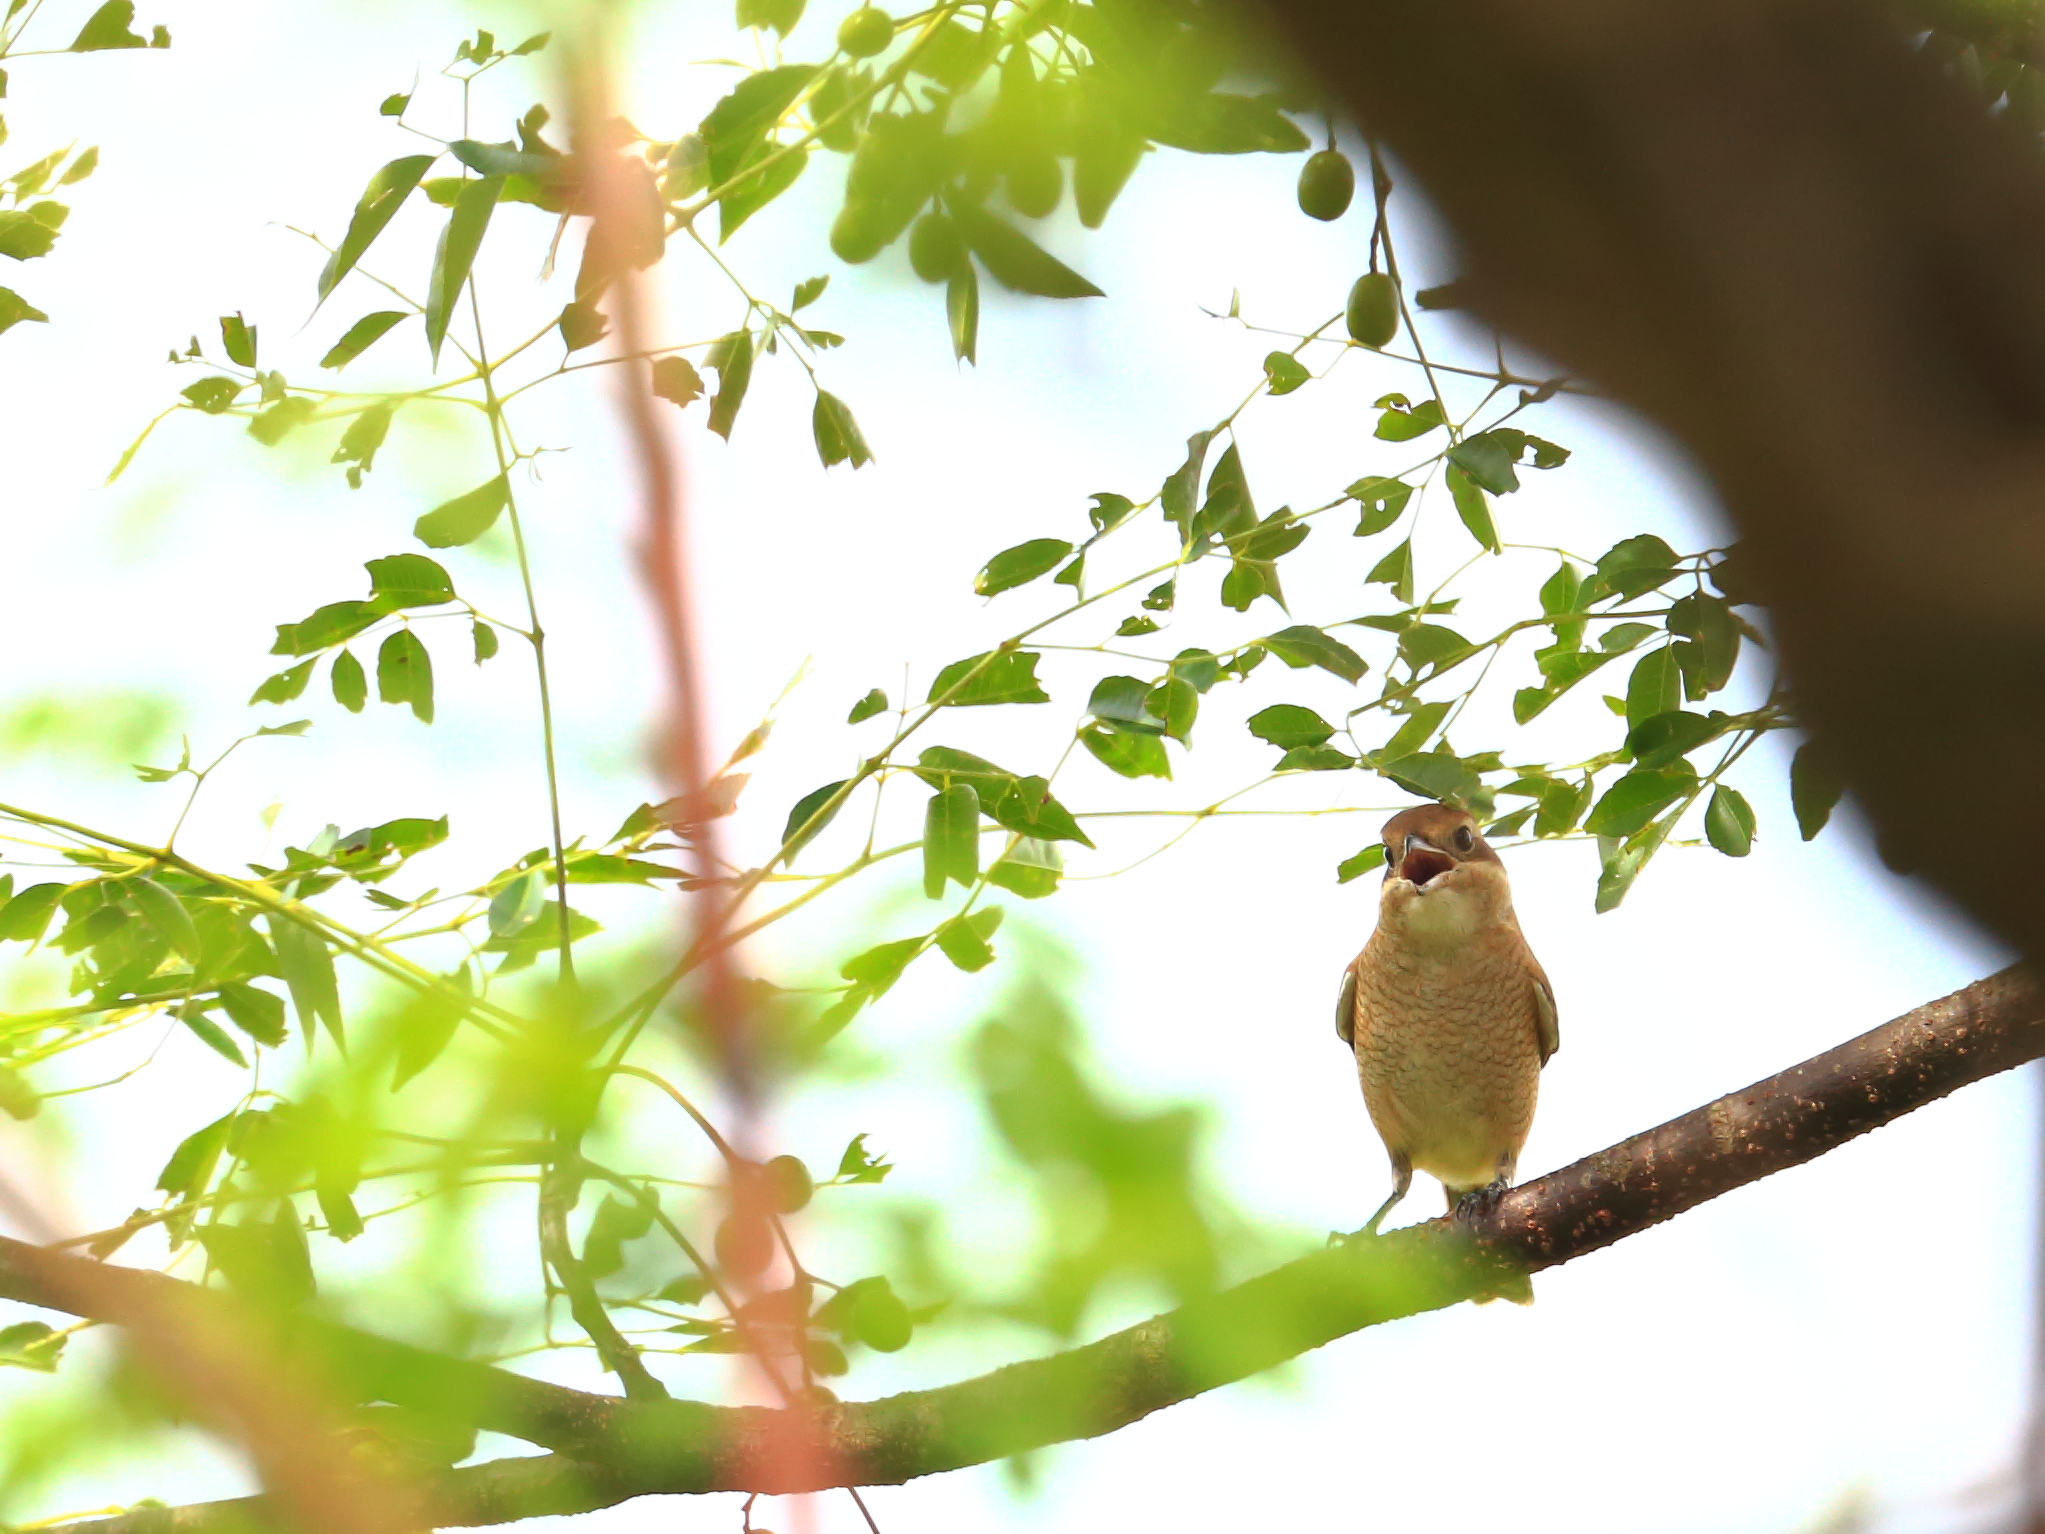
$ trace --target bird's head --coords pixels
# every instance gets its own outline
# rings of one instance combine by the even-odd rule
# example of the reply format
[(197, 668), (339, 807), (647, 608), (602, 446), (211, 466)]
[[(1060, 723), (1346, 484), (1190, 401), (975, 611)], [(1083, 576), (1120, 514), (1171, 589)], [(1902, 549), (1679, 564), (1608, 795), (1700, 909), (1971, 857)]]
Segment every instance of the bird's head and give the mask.
[(1386, 870), (1381, 894), (1380, 919), (1413, 936), (1453, 941), (1511, 914), (1511, 899), (1505, 869), (1496, 852), (1485, 842), (1471, 814), (1447, 804), (1429, 804), (1405, 810), (1387, 822), (1380, 833), (1386, 849)]

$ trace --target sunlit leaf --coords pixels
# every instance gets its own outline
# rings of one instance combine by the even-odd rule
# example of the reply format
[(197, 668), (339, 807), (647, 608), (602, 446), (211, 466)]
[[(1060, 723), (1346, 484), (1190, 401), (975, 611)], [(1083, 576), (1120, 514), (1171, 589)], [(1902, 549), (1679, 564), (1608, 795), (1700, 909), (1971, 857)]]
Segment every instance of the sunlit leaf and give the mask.
[(442, 230), (433, 261), (424, 313), (429, 353), (435, 365), (457, 303), (470, 275), (471, 269), (504, 184), (503, 176), (487, 176), (462, 184), (447, 224)]

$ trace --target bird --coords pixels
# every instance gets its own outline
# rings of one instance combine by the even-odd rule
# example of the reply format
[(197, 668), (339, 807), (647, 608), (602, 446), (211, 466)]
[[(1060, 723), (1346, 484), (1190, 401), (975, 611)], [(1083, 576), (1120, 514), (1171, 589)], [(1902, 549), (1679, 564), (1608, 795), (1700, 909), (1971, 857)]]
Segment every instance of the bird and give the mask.
[[(1364, 948), (1344, 971), (1336, 1018), (1338, 1036), (1351, 1048), (1366, 1108), (1390, 1158), (1394, 1189), (1360, 1233), (1374, 1236), (1385, 1217), (1407, 1194), (1416, 1167), (1441, 1181), (1451, 1212), (1466, 1220), (1490, 1208), (1511, 1184), (1533, 1119), (1541, 1071), (1560, 1046), (1553, 988), (1518, 925), (1505, 866), (1468, 811), (1436, 802), (1406, 809), (1389, 820), (1380, 832), (1386, 859), (1377, 923)], [(1523, 1279), (1500, 1292), (1523, 1303), (1532, 1299)]]

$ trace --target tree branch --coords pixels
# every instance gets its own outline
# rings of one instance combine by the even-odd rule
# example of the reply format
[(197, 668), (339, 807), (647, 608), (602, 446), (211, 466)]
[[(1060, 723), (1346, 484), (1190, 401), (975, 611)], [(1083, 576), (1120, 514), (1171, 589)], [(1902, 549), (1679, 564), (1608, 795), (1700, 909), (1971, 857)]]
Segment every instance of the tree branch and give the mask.
[[(1538, 1271), (1619, 1241), (1732, 1189), (1806, 1161), (1963, 1086), (2045, 1054), (2045, 999), (2024, 975), (2011, 969), (1922, 1007), (1811, 1060), (1509, 1192), (1489, 1215), (1464, 1228), (1443, 1219), (1315, 1253), (1238, 1286), (1066, 1353), (1017, 1364), (949, 1386), (806, 1413), (587, 1396), (328, 1328), (371, 1361), (378, 1389), (404, 1390), (414, 1378), (464, 1382), (479, 1422), (569, 1451), (460, 1468), (412, 1491), (405, 1527), (483, 1525), (592, 1510), (642, 1495), (741, 1490), (780, 1494), (844, 1485), (894, 1484), (1063, 1441), (1099, 1436), (1362, 1328), (1456, 1303), (1491, 1288), (1504, 1267)], [(72, 1534), (229, 1534), (275, 1526), (260, 1495), (67, 1525)], [(99, 1266), (10, 1244), (0, 1250), (0, 1295), (95, 1315), (81, 1284), (56, 1291), (37, 1278), (38, 1264)], [(109, 1294), (128, 1284), (184, 1286), (156, 1276), (100, 1267)]]

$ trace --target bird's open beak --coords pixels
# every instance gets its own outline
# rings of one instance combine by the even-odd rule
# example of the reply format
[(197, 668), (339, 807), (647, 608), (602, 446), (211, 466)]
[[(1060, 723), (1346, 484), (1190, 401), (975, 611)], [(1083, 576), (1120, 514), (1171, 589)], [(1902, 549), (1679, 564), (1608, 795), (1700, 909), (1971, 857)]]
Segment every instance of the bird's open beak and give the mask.
[(1456, 867), (1455, 860), (1417, 835), (1409, 835), (1405, 841), (1398, 869), (1398, 876), (1414, 885), (1417, 890), (1424, 890), (1432, 880)]

